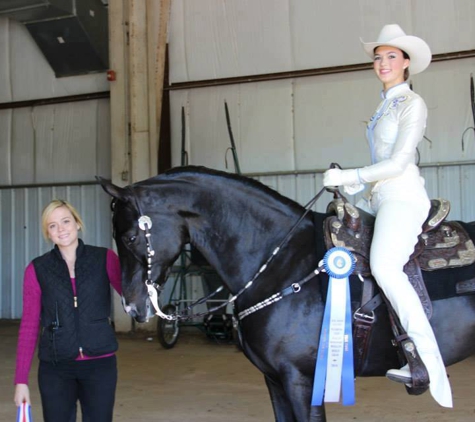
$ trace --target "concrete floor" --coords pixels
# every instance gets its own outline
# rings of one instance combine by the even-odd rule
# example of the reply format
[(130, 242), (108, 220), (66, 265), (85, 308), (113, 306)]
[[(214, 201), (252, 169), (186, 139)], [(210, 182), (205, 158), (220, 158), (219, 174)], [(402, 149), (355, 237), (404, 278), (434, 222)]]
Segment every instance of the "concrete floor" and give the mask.
[[(210, 340), (198, 329), (189, 327), (182, 332), (176, 347), (167, 351), (160, 346), (153, 335), (152, 342), (147, 339), (150, 334), (119, 335), (120, 349), (118, 353), (119, 377), (114, 422), (144, 421), (179, 422), (187, 421), (200, 422), (264, 422), (273, 421), (273, 415), (263, 378), (234, 345), (216, 343)], [(475, 406), (473, 396), (475, 385), (475, 357), (450, 367), (449, 372), (454, 394), (454, 409), (445, 409), (438, 406), (428, 393), (418, 397), (408, 396), (402, 387), (383, 378), (358, 378), (356, 384), (356, 406), (347, 407), (337, 404), (327, 404), (327, 417), (329, 422), (355, 421), (376, 422), (399, 422), (403, 421), (420, 422), (473, 422), (475, 418)], [(14, 420), (16, 412), (13, 402), (13, 378), (18, 322), (0, 321), (0, 360), (2, 368), (0, 372), (0, 421)], [(33, 418), (35, 422), (42, 421), (41, 408), (36, 381), (37, 359), (35, 359), (31, 375), (31, 387)]]

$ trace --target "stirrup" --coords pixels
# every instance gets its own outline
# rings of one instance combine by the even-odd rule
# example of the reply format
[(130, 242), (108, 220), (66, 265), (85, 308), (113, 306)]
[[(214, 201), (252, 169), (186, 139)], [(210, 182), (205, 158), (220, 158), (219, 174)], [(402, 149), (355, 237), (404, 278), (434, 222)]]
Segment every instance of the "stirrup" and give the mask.
[(407, 381), (407, 374), (400, 374), (397, 370), (391, 371), (392, 373), (396, 372), (396, 375), (404, 375), (405, 379), (399, 381), (399, 377), (393, 380), (400, 382), (404, 382), (408, 394), (413, 395), (419, 395), (428, 390), (430, 381), (428, 372), (426, 367), (420, 356), (414, 343), (403, 328), (395, 311), (387, 299), (383, 294), (387, 307), (392, 329), (398, 346), (401, 353), (401, 360), (407, 362), (410, 373), (411, 379), (409, 384), (403, 381)]
[(409, 395), (419, 395), (428, 390), (430, 381), (428, 371), (417, 350), (415, 345), (411, 339), (408, 336), (405, 340), (401, 341), (401, 346), (408, 363), (408, 367), (412, 378), (410, 385), (406, 384), (406, 389)]

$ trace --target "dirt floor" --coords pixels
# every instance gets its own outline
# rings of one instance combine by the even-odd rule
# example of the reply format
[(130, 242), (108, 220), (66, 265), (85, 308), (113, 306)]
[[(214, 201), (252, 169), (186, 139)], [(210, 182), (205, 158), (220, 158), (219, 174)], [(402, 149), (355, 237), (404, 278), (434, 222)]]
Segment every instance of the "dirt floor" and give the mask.
[[(114, 422), (144, 421), (179, 422), (188, 421), (205, 422), (254, 422), (273, 421), (273, 413), (262, 376), (233, 344), (217, 344), (196, 328), (187, 327), (180, 335), (178, 343), (173, 349), (166, 350), (161, 347), (153, 334), (142, 333), (119, 336), (120, 348), (118, 353), (119, 375)], [(449, 372), (454, 394), (454, 409), (445, 409), (438, 406), (428, 393), (418, 397), (408, 396), (404, 388), (383, 378), (359, 378), (356, 382), (356, 406), (347, 407), (337, 404), (327, 404), (327, 417), (329, 422), (353, 421), (378, 422), (399, 422), (403, 421), (420, 422), (473, 422), (475, 418), (475, 407), (473, 396), (475, 385), (475, 357), (450, 367)], [(2, 367), (0, 374), (0, 421), (11, 421), (15, 419), (16, 410), (13, 403), (13, 378), (18, 322), (0, 321), (0, 360)], [(33, 418), (35, 422), (42, 421), (41, 408), (36, 381), (37, 359), (35, 358), (31, 375), (31, 386)]]

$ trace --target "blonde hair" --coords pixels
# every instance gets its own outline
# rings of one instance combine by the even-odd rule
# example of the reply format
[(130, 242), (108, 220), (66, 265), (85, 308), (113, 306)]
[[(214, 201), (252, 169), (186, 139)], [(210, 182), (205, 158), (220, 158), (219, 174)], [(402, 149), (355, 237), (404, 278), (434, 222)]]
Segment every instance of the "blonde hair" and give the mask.
[(66, 207), (71, 213), (73, 217), (78, 225), (80, 230), (84, 231), (84, 224), (77, 210), (68, 202), (64, 200), (58, 199), (54, 199), (45, 207), (42, 213), (42, 232), (45, 239), (47, 241), (49, 240), (48, 233), (48, 225), (47, 221), (53, 211), (61, 207)]

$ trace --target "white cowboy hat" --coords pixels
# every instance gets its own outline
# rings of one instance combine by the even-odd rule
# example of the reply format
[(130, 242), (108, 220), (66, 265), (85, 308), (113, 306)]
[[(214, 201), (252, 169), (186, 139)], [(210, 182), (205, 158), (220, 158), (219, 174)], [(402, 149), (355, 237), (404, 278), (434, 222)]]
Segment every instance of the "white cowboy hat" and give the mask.
[(409, 55), (410, 59), (409, 69), (412, 74), (416, 74), (421, 72), (427, 68), (431, 61), (432, 54), (430, 48), (426, 42), (419, 37), (406, 35), (399, 25), (395, 24), (390, 24), (383, 27), (376, 42), (365, 43), (361, 38), (360, 40), (366, 53), (372, 58), (374, 58), (374, 51), (376, 47), (384, 45), (385, 46), (392, 46), (404, 51)]

